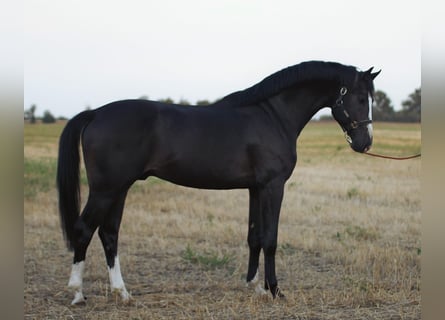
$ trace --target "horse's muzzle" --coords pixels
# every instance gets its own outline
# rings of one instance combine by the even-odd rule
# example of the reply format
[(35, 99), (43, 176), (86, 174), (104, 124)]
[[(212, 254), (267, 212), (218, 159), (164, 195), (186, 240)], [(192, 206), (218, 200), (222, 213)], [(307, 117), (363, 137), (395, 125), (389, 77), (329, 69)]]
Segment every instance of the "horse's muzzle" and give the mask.
[(367, 127), (361, 127), (351, 130), (347, 133), (350, 138), (350, 145), (353, 150), (360, 153), (365, 153), (371, 149), (373, 138), (371, 133)]

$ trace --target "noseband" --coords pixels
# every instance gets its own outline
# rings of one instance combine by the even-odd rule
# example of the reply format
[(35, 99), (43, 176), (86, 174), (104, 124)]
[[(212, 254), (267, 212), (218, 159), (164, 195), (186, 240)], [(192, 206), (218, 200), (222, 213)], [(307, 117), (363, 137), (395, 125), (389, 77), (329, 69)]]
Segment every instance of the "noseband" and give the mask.
[(346, 140), (350, 143), (352, 143), (352, 139), (350, 137), (349, 132), (362, 126), (366, 126), (372, 123), (372, 120), (365, 120), (359, 121), (351, 119), (349, 114), (344, 107), (343, 102), (343, 98), (347, 93), (347, 87), (341, 87), (339, 94), (334, 106), (332, 108), (332, 115), (337, 121), (339, 123), (345, 134)]

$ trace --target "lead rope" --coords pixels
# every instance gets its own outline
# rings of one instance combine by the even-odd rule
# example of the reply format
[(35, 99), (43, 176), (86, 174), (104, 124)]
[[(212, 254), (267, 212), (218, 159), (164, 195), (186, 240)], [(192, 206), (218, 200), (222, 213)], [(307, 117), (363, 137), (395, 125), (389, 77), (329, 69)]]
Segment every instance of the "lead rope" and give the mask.
[(368, 152), (364, 153), (363, 154), (370, 156), (382, 158), (386, 159), (397, 160), (406, 160), (415, 158), (420, 157), (421, 157), (421, 153), (410, 156), (402, 157), (397, 157), (381, 155)]

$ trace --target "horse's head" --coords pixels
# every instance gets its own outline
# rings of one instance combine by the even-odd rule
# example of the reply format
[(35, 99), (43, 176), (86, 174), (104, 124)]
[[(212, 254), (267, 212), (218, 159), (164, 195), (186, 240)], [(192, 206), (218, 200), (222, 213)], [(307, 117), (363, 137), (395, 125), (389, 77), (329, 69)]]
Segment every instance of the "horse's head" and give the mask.
[(354, 151), (363, 153), (368, 151), (371, 147), (373, 138), (372, 133), (372, 105), (374, 89), (373, 81), (380, 72), (372, 73), (372, 67), (367, 71), (357, 73), (356, 81), (351, 87), (341, 86), (338, 93), (338, 96), (332, 109), (332, 115), (342, 128), (345, 133), (346, 139)]

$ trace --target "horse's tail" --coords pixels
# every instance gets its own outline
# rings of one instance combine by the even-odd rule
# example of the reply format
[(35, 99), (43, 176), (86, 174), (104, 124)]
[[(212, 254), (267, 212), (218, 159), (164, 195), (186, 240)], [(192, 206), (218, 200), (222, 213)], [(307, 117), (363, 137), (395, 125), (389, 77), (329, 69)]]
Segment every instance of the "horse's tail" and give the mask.
[(74, 227), (80, 212), (80, 181), (79, 161), (80, 163), (79, 147), (80, 139), (85, 126), (94, 119), (95, 111), (88, 110), (77, 115), (68, 122), (60, 136), (57, 169), (57, 183), (59, 203), (59, 210), (61, 226), (66, 243), (69, 250), (73, 250), (75, 243)]

